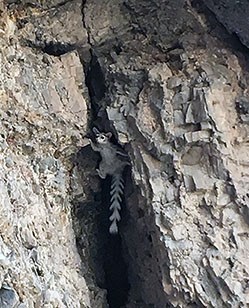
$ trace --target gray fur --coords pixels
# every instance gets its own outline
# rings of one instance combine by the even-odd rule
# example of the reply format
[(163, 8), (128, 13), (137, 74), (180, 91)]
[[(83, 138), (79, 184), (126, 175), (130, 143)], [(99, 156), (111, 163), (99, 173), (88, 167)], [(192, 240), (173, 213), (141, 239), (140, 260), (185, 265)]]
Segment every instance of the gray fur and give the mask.
[(111, 143), (110, 139), (112, 135), (111, 133), (101, 133), (95, 128), (92, 129), (96, 137), (96, 144), (90, 139), (90, 143), (93, 150), (100, 153), (102, 159), (97, 170), (99, 176), (104, 180), (108, 174), (112, 176), (111, 191), (110, 190), (111, 197), (111, 201), (110, 210), (112, 211), (112, 215), (110, 217), (111, 225), (108, 231), (113, 234), (118, 233), (117, 223), (120, 219), (120, 214), (123, 191), (124, 187), (122, 175), (125, 166), (129, 165), (129, 158), (126, 152), (112, 143)]

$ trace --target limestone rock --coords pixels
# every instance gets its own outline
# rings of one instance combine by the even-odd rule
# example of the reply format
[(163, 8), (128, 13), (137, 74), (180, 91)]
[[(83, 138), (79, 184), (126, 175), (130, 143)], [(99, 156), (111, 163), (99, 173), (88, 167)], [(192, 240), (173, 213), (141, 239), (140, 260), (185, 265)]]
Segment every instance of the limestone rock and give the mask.
[[(0, 161), (0, 307), (7, 307), (116, 307), (137, 308), (186, 307), (247, 307), (249, 303), (248, 282), (249, 229), (248, 100), (248, 61), (244, 47), (237, 45), (205, 8), (198, 6), (196, 1), (148, 1), (144, 0), (64, 1), (8, 1), (0, 3), (0, 64), (1, 68), (0, 81)], [(114, 239), (109, 236), (107, 223), (108, 181), (100, 182), (96, 172), (98, 155), (92, 152), (86, 137), (91, 137), (90, 128), (94, 126), (113, 132), (113, 142), (119, 142), (128, 152), (131, 164), (126, 173), (125, 207), (120, 224), (120, 234)], [(239, 21), (238, 14), (247, 14), (242, 0), (225, 7), (210, 0), (206, 3), (232, 32), (236, 31), (243, 42), (247, 44), (245, 21)], [(232, 13), (231, 7), (235, 9), (234, 18), (228, 21)]]

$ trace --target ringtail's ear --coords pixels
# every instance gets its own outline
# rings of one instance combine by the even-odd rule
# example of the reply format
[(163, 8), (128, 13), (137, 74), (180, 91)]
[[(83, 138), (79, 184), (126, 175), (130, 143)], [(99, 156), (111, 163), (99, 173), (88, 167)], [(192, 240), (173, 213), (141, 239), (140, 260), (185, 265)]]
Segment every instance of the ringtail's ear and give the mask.
[(100, 134), (99, 130), (95, 127), (94, 126), (92, 130), (95, 135), (99, 135)]
[(105, 134), (108, 139), (110, 139), (112, 137), (112, 133), (110, 132), (109, 132)]

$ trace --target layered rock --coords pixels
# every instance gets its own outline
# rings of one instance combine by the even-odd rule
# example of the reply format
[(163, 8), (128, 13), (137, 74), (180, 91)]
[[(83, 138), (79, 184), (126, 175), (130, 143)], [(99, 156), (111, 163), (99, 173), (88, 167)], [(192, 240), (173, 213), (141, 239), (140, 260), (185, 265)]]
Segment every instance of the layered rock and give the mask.
[[(64, 2), (58, 1), (42, 4), (38, 1), (16, 4), (11, 1), (2, 6), (1, 27), (1, 171), (1, 252), (0, 257), (1, 275), (0, 303), (8, 307), (108, 307), (104, 290), (109, 288), (102, 259), (109, 261), (105, 254), (115, 255), (115, 249), (119, 249), (128, 267), (129, 292), (124, 307), (245, 307), (249, 304), (247, 259), (248, 253), (248, 208), (249, 200), (248, 159), (248, 120), (249, 108), (247, 58), (242, 45), (236, 45), (210, 12), (187, 1), (96, 1), (82, 3), (78, 1)], [(104, 232), (98, 231), (100, 218), (104, 210), (99, 208), (103, 195), (95, 169), (98, 159), (89, 148), (85, 136), (89, 127), (95, 124), (110, 128), (130, 155), (132, 167), (127, 176), (126, 195), (126, 210), (121, 223), (122, 251), (119, 245), (101, 250), (108, 240)], [(112, 285), (112, 292), (120, 292), (121, 285)], [(109, 307), (116, 307), (109, 299)]]

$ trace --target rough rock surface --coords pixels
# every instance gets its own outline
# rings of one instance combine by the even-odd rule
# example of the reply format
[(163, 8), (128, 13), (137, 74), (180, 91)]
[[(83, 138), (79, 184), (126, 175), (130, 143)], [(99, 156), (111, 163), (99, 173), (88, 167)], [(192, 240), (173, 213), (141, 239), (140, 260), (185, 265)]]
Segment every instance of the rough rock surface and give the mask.
[(73, 166), (71, 157), (82, 143), (87, 126), (88, 91), (85, 86), (83, 69), (77, 51), (72, 51), (58, 57), (52, 56), (26, 46), (18, 39), (19, 29), (9, 13), (2, 7), (0, 38), (1, 43), (0, 62), (1, 70), (0, 85), (1, 115), (0, 158), (1, 162), (0, 187), (1, 194), (0, 227), (1, 232), (0, 239), (0, 307), (96, 307), (105, 301), (103, 291), (91, 285), (91, 272), (85, 263), (82, 268), (82, 262), (77, 251), (70, 212), (72, 195), (71, 178), (70, 174)]
[[(214, 19), (210, 19), (210, 12), (200, 11), (188, 1), (105, 0), (75, 1), (28, 2), (8, 1), (1, 5), (0, 38), (1, 42), (0, 61), (1, 135), (0, 151), (1, 167), (0, 184), (1, 190), (0, 233), (0, 304), (5, 307), (107, 307), (106, 290), (110, 308), (122, 307), (110, 301), (110, 289), (119, 292), (123, 285), (108, 282), (108, 272), (113, 266), (117, 273), (112, 282), (119, 276), (125, 276), (124, 263), (128, 266), (129, 289), (126, 302), (122, 306), (127, 308), (198, 307), (247, 307), (249, 303), (248, 267), (249, 243), (249, 127), (248, 58)], [(103, 196), (95, 169), (98, 157), (90, 151), (85, 138), (89, 125), (94, 124), (110, 128), (130, 155), (132, 166), (126, 182), (126, 209), (120, 226), (121, 246), (112, 245), (109, 250), (103, 247), (110, 242), (104, 230), (109, 226), (99, 226), (104, 210), (100, 207)], [(125, 261), (113, 263), (117, 246)], [(104, 109), (109, 119), (102, 118)]]

